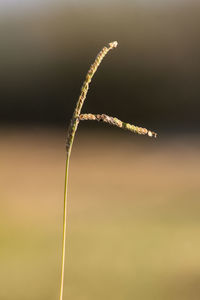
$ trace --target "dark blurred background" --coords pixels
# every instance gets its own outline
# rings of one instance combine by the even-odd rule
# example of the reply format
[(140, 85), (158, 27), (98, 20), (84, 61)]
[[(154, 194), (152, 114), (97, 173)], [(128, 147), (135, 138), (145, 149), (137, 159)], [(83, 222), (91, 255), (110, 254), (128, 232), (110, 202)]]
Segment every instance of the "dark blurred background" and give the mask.
[(74, 144), (70, 165), (68, 216), (67, 255), (64, 297), (71, 300), (133, 299), (144, 300), (200, 300), (200, 294), (200, 141), (199, 97), (200, 59), (200, 2), (188, 0), (83, 1), (79, 0), (0, 0), (0, 226), (0, 300), (49, 300), (58, 299), (60, 279), (64, 173), (65, 169), (65, 144), (66, 130), (79, 94), (82, 83), (89, 67), (102, 47), (111, 41), (117, 40), (120, 45), (106, 56), (92, 81), (83, 112), (104, 113), (157, 132), (157, 139), (136, 135), (93, 122), (80, 124)]
[(110, 53), (101, 66), (92, 83), (84, 111), (88, 112), (107, 113), (131, 121), (155, 128), (162, 128), (167, 130), (200, 131), (199, 110), (200, 44), (199, 37), (200, 3), (189, 1), (107, 1), (71, 1), (63, 3), (55, 2), (50, 3), (39, 1), (34, 4), (13, 0), (13, 6), (6, 10), (1, 10), (1, 34), (0, 38), (1, 46), (0, 56), (1, 64), (0, 74), (1, 78), (0, 95), (0, 123), (19, 124), (37, 124), (61, 126), (69, 121), (85, 75), (99, 50), (110, 41), (116, 40), (120, 43), (118, 49)]

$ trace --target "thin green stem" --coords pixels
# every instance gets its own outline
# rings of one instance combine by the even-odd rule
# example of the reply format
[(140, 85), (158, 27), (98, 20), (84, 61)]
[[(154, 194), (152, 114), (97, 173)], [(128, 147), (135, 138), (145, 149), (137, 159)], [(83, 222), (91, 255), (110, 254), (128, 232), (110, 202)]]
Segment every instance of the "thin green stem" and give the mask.
[(70, 153), (67, 153), (66, 162), (65, 176), (64, 193), (64, 201), (63, 224), (63, 235), (62, 239), (63, 243), (62, 248), (62, 256), (61, 273), (61, 277), (60, 294), (60, 300), (64, 299), (63, 298), (64, 277), (65, 258), (66, 248), (66, 240), (67, 222), (67, 202), (68, 184), (68, 173), (69, 167)]

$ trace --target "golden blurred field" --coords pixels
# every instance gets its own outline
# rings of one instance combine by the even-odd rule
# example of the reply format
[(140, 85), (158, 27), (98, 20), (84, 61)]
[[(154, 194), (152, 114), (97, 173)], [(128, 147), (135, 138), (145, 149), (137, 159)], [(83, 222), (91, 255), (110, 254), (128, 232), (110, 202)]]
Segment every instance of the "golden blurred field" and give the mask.
[[(166, 138), (162, 136), (155, 140), (113, 130), (89, 134), (80, 128), (75, 142), (70, 165), (70, 177), (67, 256), (64, 299), (77, 300), (123, 299), (154, 300), (200, 300), (200, 147), (199, 136)], [(63, 193), (65, 158), (65, 133), (51, 128), (45, 130), (37, 129), (10, 130), (1, 129), (0, 134), (0, 300), (58, 299), (59, 292)]]

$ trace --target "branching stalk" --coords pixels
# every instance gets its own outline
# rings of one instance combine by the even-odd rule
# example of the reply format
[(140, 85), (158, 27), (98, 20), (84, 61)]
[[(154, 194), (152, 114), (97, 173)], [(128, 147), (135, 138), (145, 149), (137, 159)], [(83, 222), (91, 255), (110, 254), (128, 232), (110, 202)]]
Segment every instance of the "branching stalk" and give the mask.
[(104, 57), (110, 50), (117, 47), (117, 41), (108, 44), (108, 46), (103, 48), (97, 56), (94, 62), (91, 66), (86, 76), (86, 78), (82, 86), (80, 95), (75, 108), (69, 127), (68, 132), (66, 143), (66, 167), (65, 174), (64, 197), (64, 205), (63, 220), (62, 255), (61, 273), (60, 296), (59, 300), (63, 300), (64, 275), (65, 267), (66, 238), (67, 216), (67, 204), (68, 182), (68, 178), (69, 162), (73, 143), (76, 131), (80, 120), (91, 120), (102, 121), (121, 128), (140, 134), (146, 134), (151, 137), (152, 136), (156, 137), (157, 135), (156, 133), (140, 127), (123, 122), (116, 118), (108, 116), (104, 114), (81, 114), (81, 110), (87, 95), (87, 94), (91, 80)]

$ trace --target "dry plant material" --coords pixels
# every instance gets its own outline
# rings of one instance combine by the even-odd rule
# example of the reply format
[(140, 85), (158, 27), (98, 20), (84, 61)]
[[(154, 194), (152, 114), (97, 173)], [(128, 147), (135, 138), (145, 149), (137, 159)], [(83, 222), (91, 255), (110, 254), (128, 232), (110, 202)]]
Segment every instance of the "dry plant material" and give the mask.
[(156, 133), (146, 129), (120, 121), (120, 120), (114, 117), (111, 117), (104, 114), (81, 114), (81, 110), (87, 95), (87, 94), (91, 80), (104, 57), (109, 51), (117, 47), (118, 43), (115, 41), (110, 43), (101, 50), (97, 56), (94, 62), (91, 66), (86, 76), (86, 78), (81, 88), (81, 92), (79, 97), (69, 126), (67, 138), (66, 143), (66, 166), (65, 175), (64, 198), (63, 226), (63, 232), (62, 243), (63, 241), (62, 250), (61, 278), (60, 291), (60, 300), (64, 300), (63, 299), (64, 275), (66, 239), (67, 214), (67, 198), (68, 176), (69, 162), (73, 143), (76, 131), (80, 120), (92, 120), (101, 121), (135, 133), (156, 137), (157, 135)]
[(112, 117), (105, 114), (92, 114), (88, 113), (90, 114), (81, 114), (78, 119), (82, 121), (87, 120), (102, 121), (111, 125), (116, 126), (123, 129), (128, 130), (135, 133), (142, 135), (146, 135), (146, 134), (151, 137), (153, 137), (152, 136), (156, 138), (158, 134), (145, 128), (140, 127), (126, 123), (120, 120), (115, 117)]

